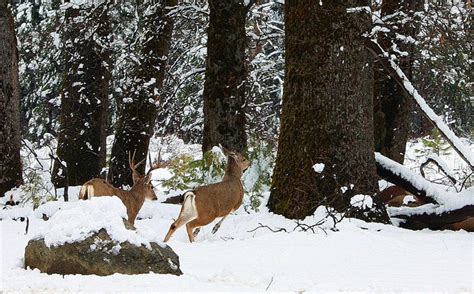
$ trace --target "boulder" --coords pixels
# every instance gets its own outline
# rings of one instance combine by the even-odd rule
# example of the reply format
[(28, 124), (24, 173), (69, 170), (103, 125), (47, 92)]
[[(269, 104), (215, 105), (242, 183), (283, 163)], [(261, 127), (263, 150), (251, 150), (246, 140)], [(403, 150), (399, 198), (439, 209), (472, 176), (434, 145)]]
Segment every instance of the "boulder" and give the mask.
[(127, 241), (122, 242), (112, 239), (105, 229), (100, 229), (98, 232), (80, 241), (66, 243), (58, 245), (47, 246), (44, 238), (30, 240), (25, 250), (25, 267), (36, 268), (45, 273), (52, 274), (79, 274), (90, 275), (92, 274), (101, 276), (110, 275), (115, 273), (128, 274), (142, 274), (151, 272), (165, 274), (181, 275), (182, 273), (179, 267), (179, 258), (175, 252), (167, 245), (151, 242), (147, 245), (138, 246)]

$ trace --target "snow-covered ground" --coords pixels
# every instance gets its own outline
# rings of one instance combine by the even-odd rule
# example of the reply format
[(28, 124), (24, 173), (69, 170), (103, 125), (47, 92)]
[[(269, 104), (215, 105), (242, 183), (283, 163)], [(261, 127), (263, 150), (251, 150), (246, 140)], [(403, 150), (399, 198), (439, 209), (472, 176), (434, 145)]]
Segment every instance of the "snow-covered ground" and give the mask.
[[(179, 229), (168, 243), (180, 257), (182, 276), (147, 274), (131, 276), (117, 274), (106, 277), (74, 275), (67, 276), (42, 274), (38, 270), (24, 269), (24, 248), (30, 239), (50, 229), (49, 222), (42, 219), (43, 214), (51, 217), (61, 209), (84, 210), (83, 204), (77, 202), (78, 187), (72, 187), (70, 191), (71, 202), (54, 201), (44, 204), (35, 210), (28, 204), (0, 211), (0, 273), (1, 277), (0, 292), (88, 292), (215, 291), (310, 291), (431, 292), (474, 292), (474, 234), (465, 232), (439, 231), (410, 231), (387, 225), (369, 224), (353, 219), (345, 219), (337, 225), (337, 230), (332, 230), (332, 221), (328, 219), (323, 226), (303, 231), (295, 222), (269, 212), (264, 207), (258, 212), (248, 212), (242, 207), (224, 221), (220, 229), (214, 236), (211, 232), (213, 224), (203, 227), (195, 242), (190, 245), (184, 228)], [(178, 215), (180, 206), (147, 200), (141, 210), (135, 225), (152, 238), (163, 239), (170, 225)], [(184, 146), (178, 144), (164, 151), (163, 155), (171, 157), (179, 153), (199, 154), (199, 146)], [(169, 176), (169, 172), (164, 169), (157, 171), (154, 176), (157, 195), (162, 201), (166, 198), (159, 180)], [(305, 219), (302, 223), (309, 226), (319, 222), (325, 215), (325, 210), (321, 208), (312, 216)], [(26, 222), (12, 220), (21, 216), (29, 216), (29, 231), (25, 236)], [(157, 153), (160, 142), (154, 142), (151, 151)], [(82, 216), (76, 213), (74, 217), (94, 218), (86, 213)], [(13, 196), (21, 196), (18, 190)], [(67, 217), (62, 216), (62, 220), (67, 221)], [(71, 225), (79, 222), (71, 220)]]
[[(248, 214), (241, 210), (225, 220), (221, 228), (215, 235), (211, 234), (212, 224), (202, 229), (195, 243), (190, 244), (183, 228), (178, 230), (169, 243), (180, 257), (182, 276), (150, 274), (131, 276), (117, 274), (109, 277), (47, 275), (35, 270), (23, 268), (24, 248), (29, 240), (48, 224), (37, 215), (31, 214), (28, 234), (24, 236), (25, 222), (6, 220), (0, 221), (1, 235), (1, 289), (6, 292), (49, 291), (107, 291), (111, 292), (126, 291), (263, 291), (267, 290), (300, 291), (409, 291), (474, 292), (474, 235), (466, 232), (440, 232), (428, 231), (414, 232), (386, 225), (364, 223), (357, 220), (345, 220), (337, 226), (339, 231), (317, 229), (313, 232), (292, 231), (296, 224), (292, 221), (267, 212)], [(142, 212), (143, 219), (137, 220), (137, 227), (147, 227), (155, 232), (157, 236), (164, 237), (172, 221), (179, 213), (179, 206), (154, 202), (146, 202)], [(317, 210), (315, 217), (309, 217), (303, 222), (314, 225), (323, 213)], [(265, 227), (258, 228), (262, 224), (274, 229), (285, 228), (288, 232), (273, 233)]]

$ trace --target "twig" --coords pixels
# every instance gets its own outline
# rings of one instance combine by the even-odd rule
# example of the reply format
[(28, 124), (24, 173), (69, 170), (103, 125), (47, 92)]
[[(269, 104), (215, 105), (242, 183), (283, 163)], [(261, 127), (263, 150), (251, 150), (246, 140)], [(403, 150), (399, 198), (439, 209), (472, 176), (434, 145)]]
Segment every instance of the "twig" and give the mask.
[(274, 277), (272, 276), (270, 281), (268, 285), (265, 290), (265, 291), (269, 291), (268, 290), (271, 285), (273, 281)]
[(468, 179), (472, 176), (474, 172), (472, 172), (464, 179), (460, 188), (460, 191), (462, 191)]
[(67, 165), (63, 164), (63, 163), (58, 156), (56, 156), (51, 153), (49, 153), (50, 158), (57, 162), (63, 169), (64, 171), (64, 177), (65, 181), (64, 186), (64, 191), (63, 195), (65, 203), (66, 202), (68, 202), (68, 197), (69, 179), (68, 170)]
[(452, 183), (455, 188), (456, 183), (456, 179), (451, 176), (447, 170), (445, 170), (445, 169), (441, 163), (437, 161), (437, 159), (430, 157), (428, 157), (420, 166), (420, 173), (425, 179), (424, 167), (430, 163), (432, 163), (438, 167), (448, 178)]
[(261, 223), (258, 224), (260, 225), (256, 228), (252, 230), (246, 232), (253, 232), (257, 230), (262, 228), (266, 228), (275, 233), (278, 232), (288, 232), (285, 228), (281, 228), (273, 229), (270, 227), (266, 225), (264, 225)]
[(26, 222), (25, 235), (29, 234), (28, 233), (29, 227), (29, 217), (26, 217)]
[(317, 228), (321, 230), (327, 235), (327, 233), (325, 229), (320, 226), (325, 222), (325, 219), (323, 219), (316, 223), (311, 225), (306, 224), (302, 223), (298, 220), (294, 221), (296, 222), (296, 225), (293, 231), (296, 231), (297, 228), (301, 229), (299, 230), (304, 232), (311, 231), (313, 234), (316, 233), (315, 228)]

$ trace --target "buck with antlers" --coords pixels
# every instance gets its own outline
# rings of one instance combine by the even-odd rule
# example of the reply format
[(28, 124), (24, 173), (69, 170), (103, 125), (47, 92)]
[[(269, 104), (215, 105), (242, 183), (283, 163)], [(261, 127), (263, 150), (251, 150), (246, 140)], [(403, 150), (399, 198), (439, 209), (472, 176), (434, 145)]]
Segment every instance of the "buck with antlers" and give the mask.
[(180, 213), (177, 220), (172, 224), (163, 242), (167, 242), (175, 231), (181, 226), (186, 225), (187, 232), (190, 242), (193, 242), (201, 227), (210, 223), (219, 217), (223, 217), (213, 228), (212, 233), (216, 233), (224, 219), (232, 212), (239, 208), (243, 199), (244, 191), (241, 179), (243, 171), (251, 164), (246, 158), (236, 152), (232, 152), (222, 148), (228, 159), (227, 167), (222, 181), (217, 183), (199, 187), (192, 191), (186, 192), (183, 197), (184, 198)]
[(142, 175), (136, 170), (143, 160), (134, 165), (134, 161), (135, 151), (131, 159), (129, 153), (129, 165), (132, 172), (132, 176), (134, 184), (130, 191), (120, 189), (113, 186), (102, 179), (96, 178), (90, 180), (83, 185), (80, 190), (79, 199), (86, 200), (92, 197), (109, 196), (118, 196), (124, 204), (127, 210), (128, 222), (133, 225), (136, 217), (146, 198), (152, 200), (158, 200), (151, 183), (151, 171), (152, 171), (160, 167), (159, 163), (160, 159), (152, 165), (150, 157), (150, 164), (151, 166), (146, 175)]

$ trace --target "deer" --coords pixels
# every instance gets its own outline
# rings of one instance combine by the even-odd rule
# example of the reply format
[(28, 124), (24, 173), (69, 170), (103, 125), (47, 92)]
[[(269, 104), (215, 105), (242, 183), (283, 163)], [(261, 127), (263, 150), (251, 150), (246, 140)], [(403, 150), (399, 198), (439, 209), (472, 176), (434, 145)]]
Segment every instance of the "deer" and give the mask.
[(240, 207), (244, 195), (244, 191), (241, 179), (244, 170), (249, 167), (250, 163), (244, 156), (234, 151), (230, 151), (221, 147), (228, 159), (226, 170), (222, 181), (208, 185), (201, 186), (193, 190), (184, 193), (182, 206), (178, 218), (171, 225), (167, 234), (164, 239), (164, 243), (168, 241), (176, 230), (182, 226), (186, 225), (187, 234), (190, 242), (192, 243), (199, 232), (200, 227), (207, 225), (219, 217), (223, 218), (211, 229), (214, 235), (220, 227), (225, 218)]
[[(389, 206), (394, 207), (408, 206), (409, 207), (417, 207), (426, 204), (423, 200), (400, 187), (396, 186), (391, 186), (381, 191), (377, 196), (383, 203)], [(442, 229), (458, 231), (456, 230), (464, 230), (470, 232), (474, 232), (474, 217), (468, 217), (462, 221), (456, 222), (443, 226)], [(410, 197), (409, 201), (407, 201), (406, 197)]]
[(389, 206), (396, 207), (404, 206), (415, 207), (425, 204), (421, 199), (402, 188), (397, 186), (390, 186), (377, 194), (377, 197), (385, 204)]
[(127, 210), (128, 222), (133, 226), (137, 215), (143, 204), (145, 199), (158, 200), (151, 183), (151, 172), (156, 169), (162, 167), (158, 164), (151, 164), (151, 157), (150, 162), (151, 166), (146, 175), (142, 176), (136, 169), (143, 161), (143, 160), (134, 165), (134, 161), (135, 151), (131, 159), (129, 153), (129, 165), (132, 171), (132, 176), (134, 184), (130, 190), (124, 190), (115, 187), (103, 180), (98, 178), (92, 179), (83, 184), (80, 191), (79, 199), (86, 200), (93, 197), (108, 196), (116, 196), (121, 199)]

